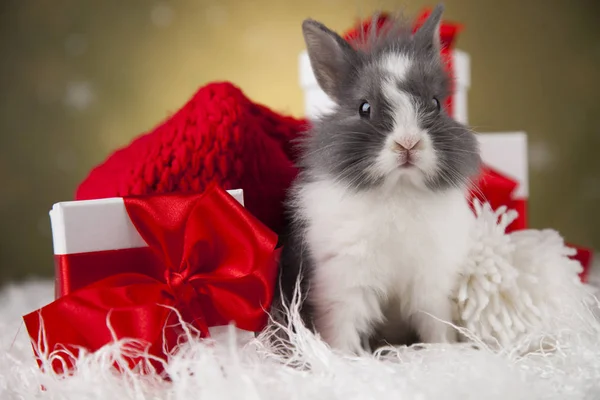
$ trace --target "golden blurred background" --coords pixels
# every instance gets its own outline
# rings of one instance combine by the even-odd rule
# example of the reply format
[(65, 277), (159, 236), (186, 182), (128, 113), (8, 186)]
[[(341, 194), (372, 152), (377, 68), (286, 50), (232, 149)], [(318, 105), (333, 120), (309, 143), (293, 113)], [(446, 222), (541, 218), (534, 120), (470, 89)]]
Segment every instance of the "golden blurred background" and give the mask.
[[(379, 9), (394, 11), (401, 7), (413, 15), (434, 2), (415, 0), (392, 1), (374, 0), (192, 0), (166, 1), (140, 0), (3, 0), (0, 4), (0, 178), (0, 283), (32, 275), (53, 275), (52, 246), (48, 212), (54, 202), (73, 199), (75, 188), (93, 166), (103, 161), (113, 151), (154, 126), (182, 106), (199, 87), (214, 80), (228, 80), (239, 86), (248, 96), (279, 111), (299, 116), (303, 114), (303, 96), (299, 85), (298, 56), (304, 47), (300, 26), (305, 17), (318, 19), (341, 32), (351, 27), (358, 17), (365, 17)], [(600, 249), (600, 214), (597, 209), (600, 198), (600, 109), (599, 102), (600, 76), (600, 3), (596, 0), (447, 0), (445, 18), (465, 24), (456, 46), (471, 55), (471, 88), (469, 94), (469, 120), (476, 130), (486, 132), (523, 130), (529, 134), (530, 180), (530, 223), (533, 228), (555, 227), (572, 243)]]

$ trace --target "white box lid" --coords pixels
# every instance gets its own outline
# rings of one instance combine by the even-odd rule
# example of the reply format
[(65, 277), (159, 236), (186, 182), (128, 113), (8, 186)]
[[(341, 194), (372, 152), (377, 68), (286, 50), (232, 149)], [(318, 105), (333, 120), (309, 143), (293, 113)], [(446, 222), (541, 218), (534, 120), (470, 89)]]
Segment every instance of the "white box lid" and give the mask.
[[(70, 254), (143, 247), (147, 246), (129, 218), (125, 207), (123, 198), (106, 198), (104, 199), (60, 202), (53, 205), (50, 215), (53, 240), (54, 254)], [(243, 193), (241, 189), (227, 191), (233, 197), (243, 205)]]
[(517, 199), (526, 199), (529, 195), (527, 134), (524, 132), (497, 132), (493, 133), (484, 133), (478, 134), (480, 145), (481, 156), (484, 163), (501, 173), (519, 182), (519, 186), (515, 190), (514, 197)]

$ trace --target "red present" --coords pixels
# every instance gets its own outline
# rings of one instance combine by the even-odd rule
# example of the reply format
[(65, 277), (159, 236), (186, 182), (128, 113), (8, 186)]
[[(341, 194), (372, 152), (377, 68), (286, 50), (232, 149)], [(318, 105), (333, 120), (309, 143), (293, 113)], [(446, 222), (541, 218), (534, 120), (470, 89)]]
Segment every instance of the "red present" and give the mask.
[[(60, 203), (51, 212), (55, 247), (57, 299), (53, 302), (23, 317), (25, 325), (34, 343), (48, 342), (44, 349), (36, 349), (49, 353), (62, 347), (78, 355), (78, 345), (91, 353), (116, 339), (135, 338), (148, 346), (150, 355), (164, 359), (175, 348), (183, 330), (182, 321), (189, 325), (202, 337), (210, 336), (210, 328), (233, 324), (242, 331), (257, 332), (263, 329), (268, 319), (267, 312), (272, 300), (277, 272), (277, 236), (241, 206), (241, 191), (233, 191), (232, 196), (213, 183), (201, 194), (180, 194), (140, 196)], [(61, 360), (53, 360), (52, 368), (57, 372), (66, 372), (63, 367), (71, 368), (71, 358), (65, 353)], [(130, 366), (136, 365), (140, 359), (127, 359)], [(106, 319), (110, 319), (110, 330)]]

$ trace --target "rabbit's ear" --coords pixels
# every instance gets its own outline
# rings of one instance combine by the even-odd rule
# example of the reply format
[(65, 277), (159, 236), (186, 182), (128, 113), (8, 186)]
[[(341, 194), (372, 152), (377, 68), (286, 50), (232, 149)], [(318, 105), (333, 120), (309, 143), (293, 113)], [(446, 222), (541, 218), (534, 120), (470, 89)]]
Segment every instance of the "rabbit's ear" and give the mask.
[(419, 45), (439, 53), (441, 47), (440, 30), (441, 18), (445, 7), (441, 3), (437, 5), (423, 24), (414, 35), (414, 39)]
[(310, 62), (317, 81), (322, 90), (333, 100), (338, 100), (340, 95), (340, 90), (352, 67), (352, 62), (356, 54), (355, 50), (341, 37), (336, 33), (332, 31), (322, 24), (311, 19), (308, 19), (303, 22), (302, 27), (303, 34)]

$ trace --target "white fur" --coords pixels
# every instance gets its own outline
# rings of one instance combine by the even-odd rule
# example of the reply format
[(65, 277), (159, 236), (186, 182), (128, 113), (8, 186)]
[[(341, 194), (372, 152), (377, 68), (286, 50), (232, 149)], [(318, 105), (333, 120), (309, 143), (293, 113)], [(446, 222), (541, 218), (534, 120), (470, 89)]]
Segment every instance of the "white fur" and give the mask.
[[(360, 352), (361, 335), (371, 331), (373, 325), (389, 317), (394, 321), (398, 317), (410, 319), (426, 342), (451, 342), (455, 341), (454, 330), (430, 315), (447, 321), (451, 319), (451, 305), (449, 297), (457, 277), (457, 271), (468, 250), (469, 231), (474, 218), (461, 191), (453, 189), (443, 193), (436, 193), (416, 187), (407, 182), (398, 182), (358, 194), (348, 191), (345, 187), (330, 180), (324, 180), (302, 186), (296, 199), (301, 211), (308, 221), (307, 244), (316, 266), (311, 286), (310, 299), (316, 308), (316, 327), (325, 340), (333, 347), (346, 352)], [(388, 300), (401, 315), (385, 316), (382, 307)]]
[(397, 81), (404, 81), (406, 74), (410, 69), (412, 65), (412, 61), (406, 54), (396, 53), (390, 52), (381, 59), (381, 66), (383, 70), (387, 72)]
[[(438, 169), (437, 157), (432, 140), (427, 131), (421, 128), (419, 122), (419, 110), (408, 94), (398, 89), (398, 82), (402, 81), (411, 64), (411, 60), (407, 56), (394, 54), (385, 57), (382, 62), (382, 67), (391, 74), (383, 83), (382, 92), (391, 108), (395, 111), (393, 115), (393, 128), (388, 136), (371, 172), (375, 177), (386, 176), (396, 179), (401, 176), (406, 176), (413, 184), (425, 188), (425, 179), (434, 175)], [(400, 169), (399, 165), (405, 163), (408, 152), (404, 151), (398, 151), (398, 145), (410, 150), (410, 157), (414, 165), (413, 167)]]
[[(280, 357), (271, 346), (266, 334), (244, 345), (226, 333), (210, 342), (193, 338), (169, 359), (166, 369), (172, 379), (168, 382), (155, 373), (143, 374), (127, 371), (119, 373), (112, 369), (113, 362), (125, 354), (140, 354), (142, 360), (146, 359), (139, 349), (124, 341), (105, 346), (95, 353), (83, 355), (78, 361), (76, 370), (71, 376), (59, 376), (42, 372), (37, 366), (20, 316), (53, 300), (53, 281), (13, 284), (0, 292), (0, 395), (0, 399), (42, 399), (55, 400), (156, 399), (189, 400), (202, 398), (239, 400), (314, 399), (397, 399), (496, 400), (515, 399), (581, 400), (600, 398), (600, 324), (591, 314), (600, 310), (597, 304), (588, 308), (570, 303), (564, 309), (580, 317), (580, 321), (555, 319), (554, 328), (544, 333), (557, 341), (556, 351), (550, 352), (537, 348), (535, 352), (524, 357), (513, 349), (522, 347), (519, 339), (499, 351), (483, 345), (478, 351), (469, 344), (437, 345), (392, 349), (389, 355), (377, 354), (360, 358), (348, 357), (333, 352), (325, 343), (302, 326), (295, 306), (290, 313), (294, 330), (289, 332), (291, 342), (284, 345), (292, 352), (290, 359)], [(544, 250), (559, 252), (561, 247), (554, 243)], [(538, 343), (535, 337), (529, 337), (527, 343)], [(593, 267), (593, 279), (600, 270)], [(552, 270), (560, 269), (560, 264), (553, 264)], [(491, 236), (480, 239), (488, 241), (495, 239)], [(514, 264), (519, 270), (527, 266)], [(562, 294), (553, 293), (560, 299)]]

